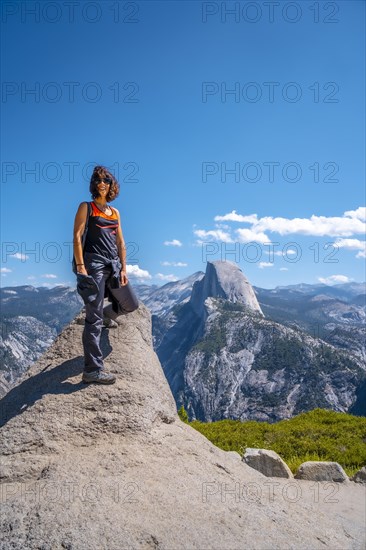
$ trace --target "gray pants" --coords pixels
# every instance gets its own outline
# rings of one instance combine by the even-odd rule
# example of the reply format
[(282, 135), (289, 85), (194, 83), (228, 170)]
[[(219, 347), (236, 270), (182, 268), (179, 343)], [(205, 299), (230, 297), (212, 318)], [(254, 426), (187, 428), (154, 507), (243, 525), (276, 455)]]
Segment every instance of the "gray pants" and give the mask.
[[(89, 275), (91, 275), (97, 284), (98, 288), (98, 293), (97, 297), (93, 302), (85, 304), (85, 308), (86, 312), (84, 329), (82, 337), (82, 341), (84, 350), (84, 371), (89, 372), (104, 369), (103, 358), (103, 354), (100, 347), (100, 341), (103, 324), (103, 317), (107, 317), (114, 319), (119, 316), (113, 311), (111, 303), (104, 308), (104, 298), (106, 282), (112, 272), (111, 267), (105, 266), (101, 269), (96, 270), (92, 270), (86, 266)], [(138, 308), (138, 301), (129, 282), (123, 288), (123, 314), (129, 313)]]

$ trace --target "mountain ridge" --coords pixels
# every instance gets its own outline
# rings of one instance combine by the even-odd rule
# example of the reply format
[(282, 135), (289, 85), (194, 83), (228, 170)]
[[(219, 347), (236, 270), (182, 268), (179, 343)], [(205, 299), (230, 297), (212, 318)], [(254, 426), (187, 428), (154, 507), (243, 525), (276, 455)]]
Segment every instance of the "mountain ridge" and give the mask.
[[(362, 284), (353, 282), (330, 286), (324, 285), (307, 285), (307, 292), (296, 290), (300, 285), (293, 285), (289, 288), (268, 290), (252, 286), (253, 292), (265, 318), (291, 328), (300, 329), (313, 337), (317, 337), (341, 350), (347, 351), (359, 361), (366, 363), (365, 330), (366, 311), (365, 294), (358, 294)], [(0, 335), (2, 366), (0, 373), (0, 397), (10, 389), (17, 379), (43, 352), (67, 323), (81, 310), (83, 304), (75, 289), (58, 285), (53, 289), (24, 285), (20, 287), (5, 287), (1, 289), (2, 318)], [(194, 283), (201, 281), (205, 275), (201, 270), (184, 279), (168, 283), (159, 287), (135, 284), (134, 288), (138, 297), (151, 310), (154, 348), (158, 350), (164, 336), (177, 322), (177, 315), (190, 300)], [(22, 315), (25, 320), (23, 326), (16, 315)], [(196, 324), (199, 317), (194, 316), (193, 321)], [(319, 288), (325, 299), (320, 299)], [(199, 307), (205, 312), (202, 302)]]
[[(366, 365), (364, 361), (364, 348), (360, 342), (355, 354), (348, 354), (331, 343), (306, 333), (301, 326), (287, 326), (272, 318), (268, 307), (265, 316), (260, 306), (261, 292), (255, 293), (248, 280), (233, 262), (217, 261), (207, 263), (205, 277), (194, 283), (190, 299), (169, 317), (169, 311), (160, 323), (156, 349), (178, 407), (184, 405), (190, 419), (208, 422), (227, 418), (277, 421), (316, 407), (323, 407), (345, 412), (351, 407), (361, 410), (357, 392), (363, 384), (366, 376)], [(354, 306), (345, 306), (347, 315), (345, 322), (361, 322), (366, 314), (360, 307), (352, 317), (348, 315)], [(337, 336), (341, 344), (345, 333)], [(164, 327), (164, 318), (169, 320)]]

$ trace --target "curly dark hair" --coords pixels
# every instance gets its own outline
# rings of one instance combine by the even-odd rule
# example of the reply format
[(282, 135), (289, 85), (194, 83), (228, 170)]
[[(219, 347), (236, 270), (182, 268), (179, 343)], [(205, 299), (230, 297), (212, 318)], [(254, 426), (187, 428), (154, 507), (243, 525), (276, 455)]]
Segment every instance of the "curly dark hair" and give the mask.
[(101, 165), (95, 166), (91, 177), (89, 189), (93, 199), (100, 197), (97, 185), (102, 178), (107, 177), (112, 181), (106, 199), (107, 202), (111, 202), (118, 197), (120, 188), (119, 184), (117, 180), (111, 172), (105, 167)]

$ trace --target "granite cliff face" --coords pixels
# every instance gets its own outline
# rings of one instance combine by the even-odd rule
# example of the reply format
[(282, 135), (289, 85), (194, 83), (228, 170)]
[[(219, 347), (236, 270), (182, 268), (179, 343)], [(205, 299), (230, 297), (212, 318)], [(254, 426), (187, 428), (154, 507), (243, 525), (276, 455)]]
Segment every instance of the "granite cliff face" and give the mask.
[(191, 347), (185, 358), (183, 375), (184, 379), (184, 403), (192, 418), (209, 421), (225, 418), (276, 421), (316, 408), (331, 408), (336, 411), (347, 412), (356, 404), (358, 390), (366, 380), (365, 366), (363, 362), (317, 338), (312, 337), (298, 329), (293, 329), (235, 308), (221, 299), (209, 298), (206, 302), (208, 313), (203, 336)]
[(150, 312), (141, 303), (139, 309), (119, 319), (118, 329), (103, 330), (102, 341), (106, 367), (117, 375), (117, 383), (111, 386), (85, 385), (80, 382), (83, 365), (81, 338), (83, 327), (77, 322), (83, 317), (82, 313), (59, 334), (52, 345), (0, 402), (1, 420), (1, 479), (2, 511), (1, 516), (2, 548), (15, 550), (42, 549), (94, 550), (149, 549), (173, 550), (246, 548), (361, 549), (365, 545), (364, 522), (365, 488), (358, 484), (341, 484), (331, 504), (322, 497), (329, 495), (329, 484), (318, 483), (321, 498), (314, 499), (314, 482), (299, 481), (295, 500), (286, 479), (266, 477), (243, 462), (237, 453), (221, 451), (200, 434), (179, 419), (172, 394), (152, 345)]
[(222, 298), (231, 302), (241, 304), (249, 309), (248, 310), (257, 312), (263, 315), (262, 311), (258, 303), (254, 290), (238, 265), (233, 262), (217, 260), (212, 262), (208, 261), (205, 275), (201, 280), (194, 283), (190, 300), (190, 305), (197, 315), (204, 318), (206, 314), (205, 300), (210, 297)]
[(345, 412), (353, 407), (360, 412), (358, 393), (365, 383), (366, 375), (366, 366), (362, 356), (353, 355), (322, 340), (311, 336), (297, 326), (289, 327), (264, 316), (253, 289), (239, 268), (231, 262), (217, 261), (207, 263), (206, 275), (193, 285), (191, 299), (174, 310), (174, 322), (166, 326), (166, 332), (161, 330), (157, 352), (178, 407), (184, 404), (190, 418), (205, 421), (221, 420), (225, 418), (276, 421), (318, 407)]

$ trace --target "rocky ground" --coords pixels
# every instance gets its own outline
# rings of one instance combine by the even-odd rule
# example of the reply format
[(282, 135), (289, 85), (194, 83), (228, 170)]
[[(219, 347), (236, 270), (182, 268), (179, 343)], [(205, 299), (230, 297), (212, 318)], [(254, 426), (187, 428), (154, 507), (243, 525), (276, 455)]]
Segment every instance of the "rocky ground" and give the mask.
[(199, 433), (178, 418), (173, 397), (151, 342), (151, 317), (148, 309), (142, 303), (138, 310), (119, 319), (118, 329), (103, 330), (102, 339), (106, 368), (118, 375), (116, 384), (109, 386), (87, 385), (80, 383), (83, 364), (81, 340), (83, 326), (77, 323), (82, 314), (59, 335), (54, 343), (1, 401), (1, 513), (2, 549), (22, 549), (114, 550), (135, 549), (187, 550), (288, 549), (314, 549), (328, 547), (334, 550), (365, 548), (365, 485), (352, 482), (332, 483), (266, 477), (243, 462), (238, 454), (220, 450)]

